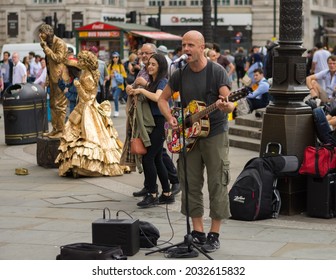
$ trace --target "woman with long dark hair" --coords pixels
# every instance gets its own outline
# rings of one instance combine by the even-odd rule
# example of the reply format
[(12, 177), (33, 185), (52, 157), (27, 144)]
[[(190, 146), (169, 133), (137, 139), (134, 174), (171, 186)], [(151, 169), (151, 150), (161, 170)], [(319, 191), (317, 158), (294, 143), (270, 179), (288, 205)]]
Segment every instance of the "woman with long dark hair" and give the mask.
[[(147, 98), (155, 124), (153, 129), (149, 136), (151, 144), (147, 149), (147, 153), (142, 157), (142, 162), (145, 180), (144, 185), (147, 186), (149, 192), (142, 201), (137, 204), (138, 206), (142, 208), (155, 206), (157, 204), (165, 204), (172, 203), (176, 200), (170, 189), (167, 170), (162, 160), (162, 152), (165, 139), (164, 125), (165, 119), (158, 107), (157, 102), (163, 90), (167, 83), (167, 71), (168, 67), (167, 62), (164, 56), (160, 54), (154, 54), (150, 57), (147, 69), (149, 76), (149, 81), (145, 88), (132, 89), (130, 92), (131, 95), (136, 95), (141, 94)], [(163, 190), (161, 195), (158, 197), (158, 191), (157, 178), (158, 176)]]

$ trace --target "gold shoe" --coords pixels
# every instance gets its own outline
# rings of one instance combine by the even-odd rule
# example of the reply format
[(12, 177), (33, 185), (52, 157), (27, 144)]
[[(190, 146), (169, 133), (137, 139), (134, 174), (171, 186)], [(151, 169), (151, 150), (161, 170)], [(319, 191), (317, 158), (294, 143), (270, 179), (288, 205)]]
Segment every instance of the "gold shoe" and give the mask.
[(29, 173), (28, 174), (28, 169), (24, 168), (16, 168), (15, 170), (15, 174), (18, 175), (28, 175)]

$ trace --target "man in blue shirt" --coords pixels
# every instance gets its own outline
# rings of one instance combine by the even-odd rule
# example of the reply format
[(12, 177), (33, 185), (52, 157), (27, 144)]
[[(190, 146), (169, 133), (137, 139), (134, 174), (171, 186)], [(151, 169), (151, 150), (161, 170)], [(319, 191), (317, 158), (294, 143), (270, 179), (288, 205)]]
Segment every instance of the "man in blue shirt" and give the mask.
[[(328, 68), (319, 72), (309, 76), (306, 79), (306, 84), (309, 89), (310, 93), (310, 97), (314, 98), (315, 97), (320, 98), (322, 102), (326, 103), (327, 102), (335, 98), (336, 86), (336, 79), (335, 75), (336, 71), (336, 56), (332, 55), (327, 58)], [(324, 87), (321, 87), (317, 80), (324, 81)]]
[(252, 88), (252, 92), (248, 94), (246, 98), (250, 108), (250, 112), (254, 111), (253, 110), (266, 107), (269, 103), (269, 93), (268, 93), (270, 85), (269, 85), (268, 81), (264, 78), (264, 74), (262, 68), (258, 68), (253, 71), (253, 75), (255, 83), (253, 84)]

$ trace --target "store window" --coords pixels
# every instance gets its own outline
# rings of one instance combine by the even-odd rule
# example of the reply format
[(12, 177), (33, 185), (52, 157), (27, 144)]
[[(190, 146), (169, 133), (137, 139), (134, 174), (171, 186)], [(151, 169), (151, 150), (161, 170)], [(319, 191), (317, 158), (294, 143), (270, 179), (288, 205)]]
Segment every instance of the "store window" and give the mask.
[(116, 0), (107, 0), (107, 5), (115, 6), (116, 4)]

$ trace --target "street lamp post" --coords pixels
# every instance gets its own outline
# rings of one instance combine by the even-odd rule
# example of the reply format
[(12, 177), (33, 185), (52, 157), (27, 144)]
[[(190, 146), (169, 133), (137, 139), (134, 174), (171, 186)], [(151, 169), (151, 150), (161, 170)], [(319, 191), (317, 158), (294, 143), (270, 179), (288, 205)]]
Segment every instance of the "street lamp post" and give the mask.
[[(305, 50), (302, 46), (302, 0), (280, 0), (279, 48), (277, 46), (278, 56), (273, 59), (273, 82), (270, 91), (269, 91), (274, 100), (267, 106), (263, 121), (261, 148), (260, 155), (266, 148), (268, 142), (277, 142), (281, 144), (283, 149), (283, 153), (287, 155), (296, 155), (302, 161), (305, 147), (315, 143), (315, 134), (311, 108), (303, 102), (304, 97), (308, 95), (309, 91), (305, 83), (306, 73), (306, 60), (302, 55)], [(289, 215), (299, 213), (305, 210), (306, 204), (306, 182), (304, 176), (288, 177), (286, 181), (282, 179), (278, 180), (278, 188), (280, 192), (282, 200), (282, 206), (281, 213)]]
[(273, 40), (271, 41), (275, 41), (276, 39), (276, 0), (274, 0), (273, 7)]

